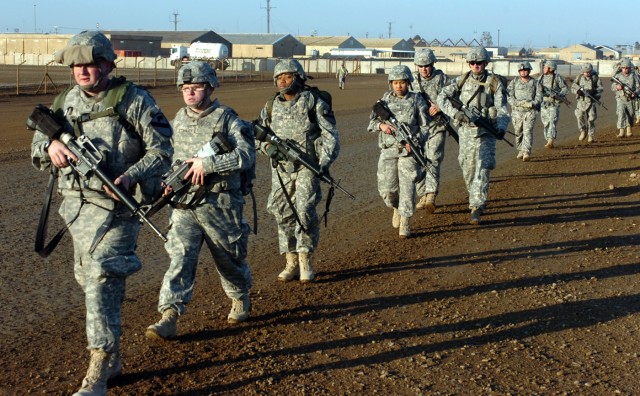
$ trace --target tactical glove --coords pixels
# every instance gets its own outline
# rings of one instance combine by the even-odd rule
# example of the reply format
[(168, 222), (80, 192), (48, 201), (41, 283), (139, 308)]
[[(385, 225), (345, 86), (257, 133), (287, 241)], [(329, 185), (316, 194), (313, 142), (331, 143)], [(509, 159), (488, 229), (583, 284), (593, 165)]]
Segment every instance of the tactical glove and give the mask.
[(459, 111), (454, 115), (454, 119), (459, 122), (462, 123), (468, 123), (470, 120), (467, 116), (463, 111)]
[(596, 94), (596, 90), (594, 89), (591, 89), (587, 90), (587, 93), (592, 96), (594, 96)]
[(579, 89), (576, 93), (577, 96), (580, 97), (584, 97), (585, 95), (584, 91), (582, 90), (584, 89)]
[(504, 129), (498, 128), (497, 131), (496, 138), (500, 140), (502, 140), (506, 134), (506, 131)]
[(286, 153), (282, 153), (278, 148), (276, 145), (270, 145), (266, 148), (266, 152), (269, 157), (277, 161), (282, 161), (287, 160), (287, 156)]

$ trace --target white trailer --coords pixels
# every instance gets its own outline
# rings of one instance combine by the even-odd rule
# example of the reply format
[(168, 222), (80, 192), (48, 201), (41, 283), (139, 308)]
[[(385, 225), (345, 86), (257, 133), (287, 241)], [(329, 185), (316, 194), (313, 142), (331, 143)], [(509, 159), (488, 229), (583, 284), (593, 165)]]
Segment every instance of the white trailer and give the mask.
[(171, 64), (177, 67), (181, 67), (183, 64), (193, 60), (198, 60), (208, 62), (216, 69), (224, 70), (228, 65), (229, 52), (227, 46), (221, 43), (212, 43), (194, 42), (188, 47), (177, 45), (173, 45), (171, 49), (170, 58)]

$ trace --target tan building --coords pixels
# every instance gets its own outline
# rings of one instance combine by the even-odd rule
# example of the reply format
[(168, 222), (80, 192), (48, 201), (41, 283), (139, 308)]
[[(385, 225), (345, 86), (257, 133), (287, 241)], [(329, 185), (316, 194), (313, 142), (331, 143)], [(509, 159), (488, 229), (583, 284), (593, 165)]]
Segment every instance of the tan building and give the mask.
[(568, 62), (572, 62), (578, 60), (595, 60), (602, 59), (603, 55), (602, 50), (599, 50), (592, 46), (587, 44), (577, 44), (559, 50), (559, 55), (558, 59)]
[(346, 50), (358, 50), (366, 48), (360, 41), (351, 36), (297, 36), (296, 38), (305, 45), (305, 56), (310, 57), (326, 57), (332, 55), (332, 51), (337, 49)]
[(397, 39), (383, 39), (385, 38), (377, 39), (363, 39), (361, 38), (357, 40), (366, 48), (375, 50), (375, 56), (381, 58), (413, 58), (414, 54), (414, 44), (413, 40)]
[(303, 56), (305, 53), (305, 47), (303, 43), (289, 34), (248, 34), (222, 34), (221, 36), (230, 42), (234, 58), (291, 58), (295, 56)]
[(0, 56), (11, 55), (29, 54), (42, 55), (52, 55), (55, 51), (64, 47), (68, 40), (74, 35), (66, 34), (58, 34), (54, 35), (48, 34), (0, 34)]

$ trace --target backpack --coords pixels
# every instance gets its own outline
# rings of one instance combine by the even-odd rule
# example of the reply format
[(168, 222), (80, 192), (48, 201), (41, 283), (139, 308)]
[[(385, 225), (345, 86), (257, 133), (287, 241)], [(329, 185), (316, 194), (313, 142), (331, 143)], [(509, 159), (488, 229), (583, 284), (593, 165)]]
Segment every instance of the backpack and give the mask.
[[(135, 129), (131, 122), (129, 122), (118, 107), (122, 101), (132, 84), (123, 76), (112, 79), (112, 85), (102, 102), (105, 104), (105, 110), (97, 112), (93, 112), (83, 116), (79, 122), (94, 120), (98, 118), (117, 116), (128, 135), (136, 139), (141, 140), (140, 136)], [(161, 185), (162, 179), (162, 175), (157, 175), (139, 181), (139, 192), (141, 196), (135, 197), (140, 199), (142, 205), (151, 203), (161, 196), (163, 192)], [(69, 86), (54, 98), (51, 108), (59, 119), (64, 119), (64, 103), (67, 95), (74, 86)], [(76, 136), (80, 135), (78, 122), (74, 122), (74, 132)]]

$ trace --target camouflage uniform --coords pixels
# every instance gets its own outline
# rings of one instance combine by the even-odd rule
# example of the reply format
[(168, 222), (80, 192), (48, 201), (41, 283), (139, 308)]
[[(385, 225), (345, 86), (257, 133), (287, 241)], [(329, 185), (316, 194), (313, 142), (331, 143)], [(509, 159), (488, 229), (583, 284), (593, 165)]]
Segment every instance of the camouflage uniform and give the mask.
[[(88, 349), (105, 351), (110, 354), (117, 353), (121, 331), (121, 305), (124, 299), (126, 277), (141, 269), (141, 263), (135, 252), (140, 220), (136, 217), (132, 217), (128, 209), (108, 196), (103, 190), (103, 183), (93, 173), (87, 178), (80, 176), (70, 167), (59, 169), (58, 192), (64, 197), (59, 212), (65, 223), (71, 223), (69, 230), (72, 237), (74, 249), (74, 274), (85, 295)], [(80, 129), (98, 148), (104, 157), (101, 166), (112, 179), (124, 174), (129, 176), (132, 184), (161, 175), (168, 169), (172, 152), (170, 141), (172, 131), (169, 123), (149, 93), (140, 87), (131, 84), (117, 109), (121, 117), (104, 117), (81, 122)], [(105, 110), (104, 99), (109, 90), (113, 89), (114, 79), (105, 91), (90, 97), (77, 84), (67, 94), (61, 108), (70, 127), (79, 116)], [(31, 155), (33, 164), (37, 169), (46, 170), (51, 167), (51, 159), (44, 148), (49, 138), (37, 131), (33, 138)]]
[(345, 87), (346, 78), (348, 74), (348, 71), (344, 64), (337, 70), (336, 77), (338, 80), (338, 85), (340, 89), (344, 89)]
[(459, 139), (459, 154), (458, 158), (469, 195), (469, 207), (472, 212), (472, 223), (477, 225), (473, 218), (473, 213), (478, 213), (478, 223), (480, 215), (484, 210), (489, 190), (490, 172), (496, 165), (495, 155), (496, 139), (493, 134), (467, 121), (460, 122), (456, 115), (461, 111), (456, 109), (448, 98), (452, 97), (457, 98), (470, 108), (476, 108), (483, 116), (492, 120), (497, 129), (505, 131), (510, 121), (507, 105), (507, 93), (500, 77), (490, 72), (485, 70), (479, 75), (470, 72), (458, 77), (449, 85), (443, 88), (438, 97), (438, 103), (445, 113), (456, 120), (456, 124), (460, 124), (458, 129)]
[[(416, 161), (407, 150), (404, 144), (400, 143), (394, 136), (383, 133), (380, 129), (380, 121), (373, 112), (368, 126), (368, 131), (378, 133), (378, 145), (381, 151), (378, 163), (377, 173), (378, 191), (386, 206), (397, 210), (402, 217), (411, 218), (415, 212), (416, 198), (416, 183), (422, 171)], [(393, 91), (386, 91), (382, 98), (399, 122), (405, 123), (418, 138), (420, 147), (424, 147), (429, 135), (429, 119), (427, 102), (418, 94), (414, 92), (409, 92), (403, 97), (397, 97)]]
[[(431, 162), (428, 172), (421, 172), (416, 183), (417, 196), (421, 197), (431, 193), (436, 194), (439, 192), (440, 178), (440, 170), (444, 157), (447, 132), (445, 125), (448, 122), (443, 113), (435, 116), (429, 126), (429, 137), (426, 143), (425, 155)], [(443, 71), (433, 68), (430, 78), (423, 78), (417, 70), (413, 74), (415, 85), (411, 91), (421, 93), (426, 102), (427, 109), (432, 101), (435, 103), (438, 95), (442, 88), (450, 83), (449, 78)]]
[[(537, 84), (536, 79), (529, 77), (526, 82), (519, 76), (511, 80), (507, 87), (508, 97), (508, 102), (511, 108), (511, 121), (514, 127), (515, 139), (515, 145), (518, 152), (518, 158), (528, 157), (531, 153), (531, 149), (533, 142), (533, 132), (536, 120), (536, 117), (542, 101), (542, 93)], [(531, 70), (530, 64), (528, 70)]]
[(560, 107), (561, 101), (553, 96), (548, 90), (553, 89), (559, 93), (563, 98), (570, 91), (564, 78), (555, 72), (555, 63), (551, 74), (545, 75), (541, 75), (538, 79), (538, 87), (542, 92), (543, 96), (540, 114), (544, 130), (544, 137), (547, 142), (555, 140), (557, 137), (557, 123), (559, 119)]
[(571, 87), (571, 91), (577, 96), (577, 100), (575, 114), (580, 135), (579, 139), (583, 140), (586, 134), (590, 143), (595, 140), (595, 121), (597, 118), (597, 103), (593, 102), (592, 99), (582, 93), (587, 92), (596, 99), (600, 100), (603, 89), (602, 83), (599, 77), (590, 64), (586, 64), (582, 71), (589, 71), (591, 76), (587, 77), (582, 73), (576, 78)]
[(637, 97), (640, 96), (640, 78), (633, 70), (633, 66), (630, 61), (625, 59), (621, 65), (623, 67), (625, 66), (630, 68), (629, 74), (625, 76), (623, 72), (621, 71), (615, 74), (615, 77), (631, 88), (635, 97), (633, 97), (623, 90), (617, 90), (617, 82), (612, 82), (611, 89), (615, 94), (616, 102), (617, 124), (617, 128), (621, 129), (630, 128), (633, 124), (635, 119), (634, 106), (634, 102)]
[[(165, 275), (160, 293), (158, 309), (161, 313), (170, 308), (182, 315), (186, 310), (185, 306), (191, 300), (200, 251), (205, 241), (209, 248), (226, 295), (232, 299), (240, 299), (248, 295), (252, 283), (250, 269), (246, 260), (249, 231), (249, 227), (243, 215), (244, 198), (240, 189), (241, 183), (240, 171), (250, 168), (256, 160), (252, 129), (229, 108), (221, 106), (216, 98), (207, 109), (199, 113), (187, 107), (180, 109), (172, 122), (173, 130), (174, 159), (184, 160), (193, 157), (199, 149), (211, 141), (214, 133), (220, 132), (235, 149), (227, 153), (203, 156), (206, 177), (204, 186), (191, 185), (187, 193), (174, 197), (170, 218), (170, 229), (165, 247), (171, 259), (171, 263)], [(202, 196), (194, 199), (201, 187), (206, 191)]]

